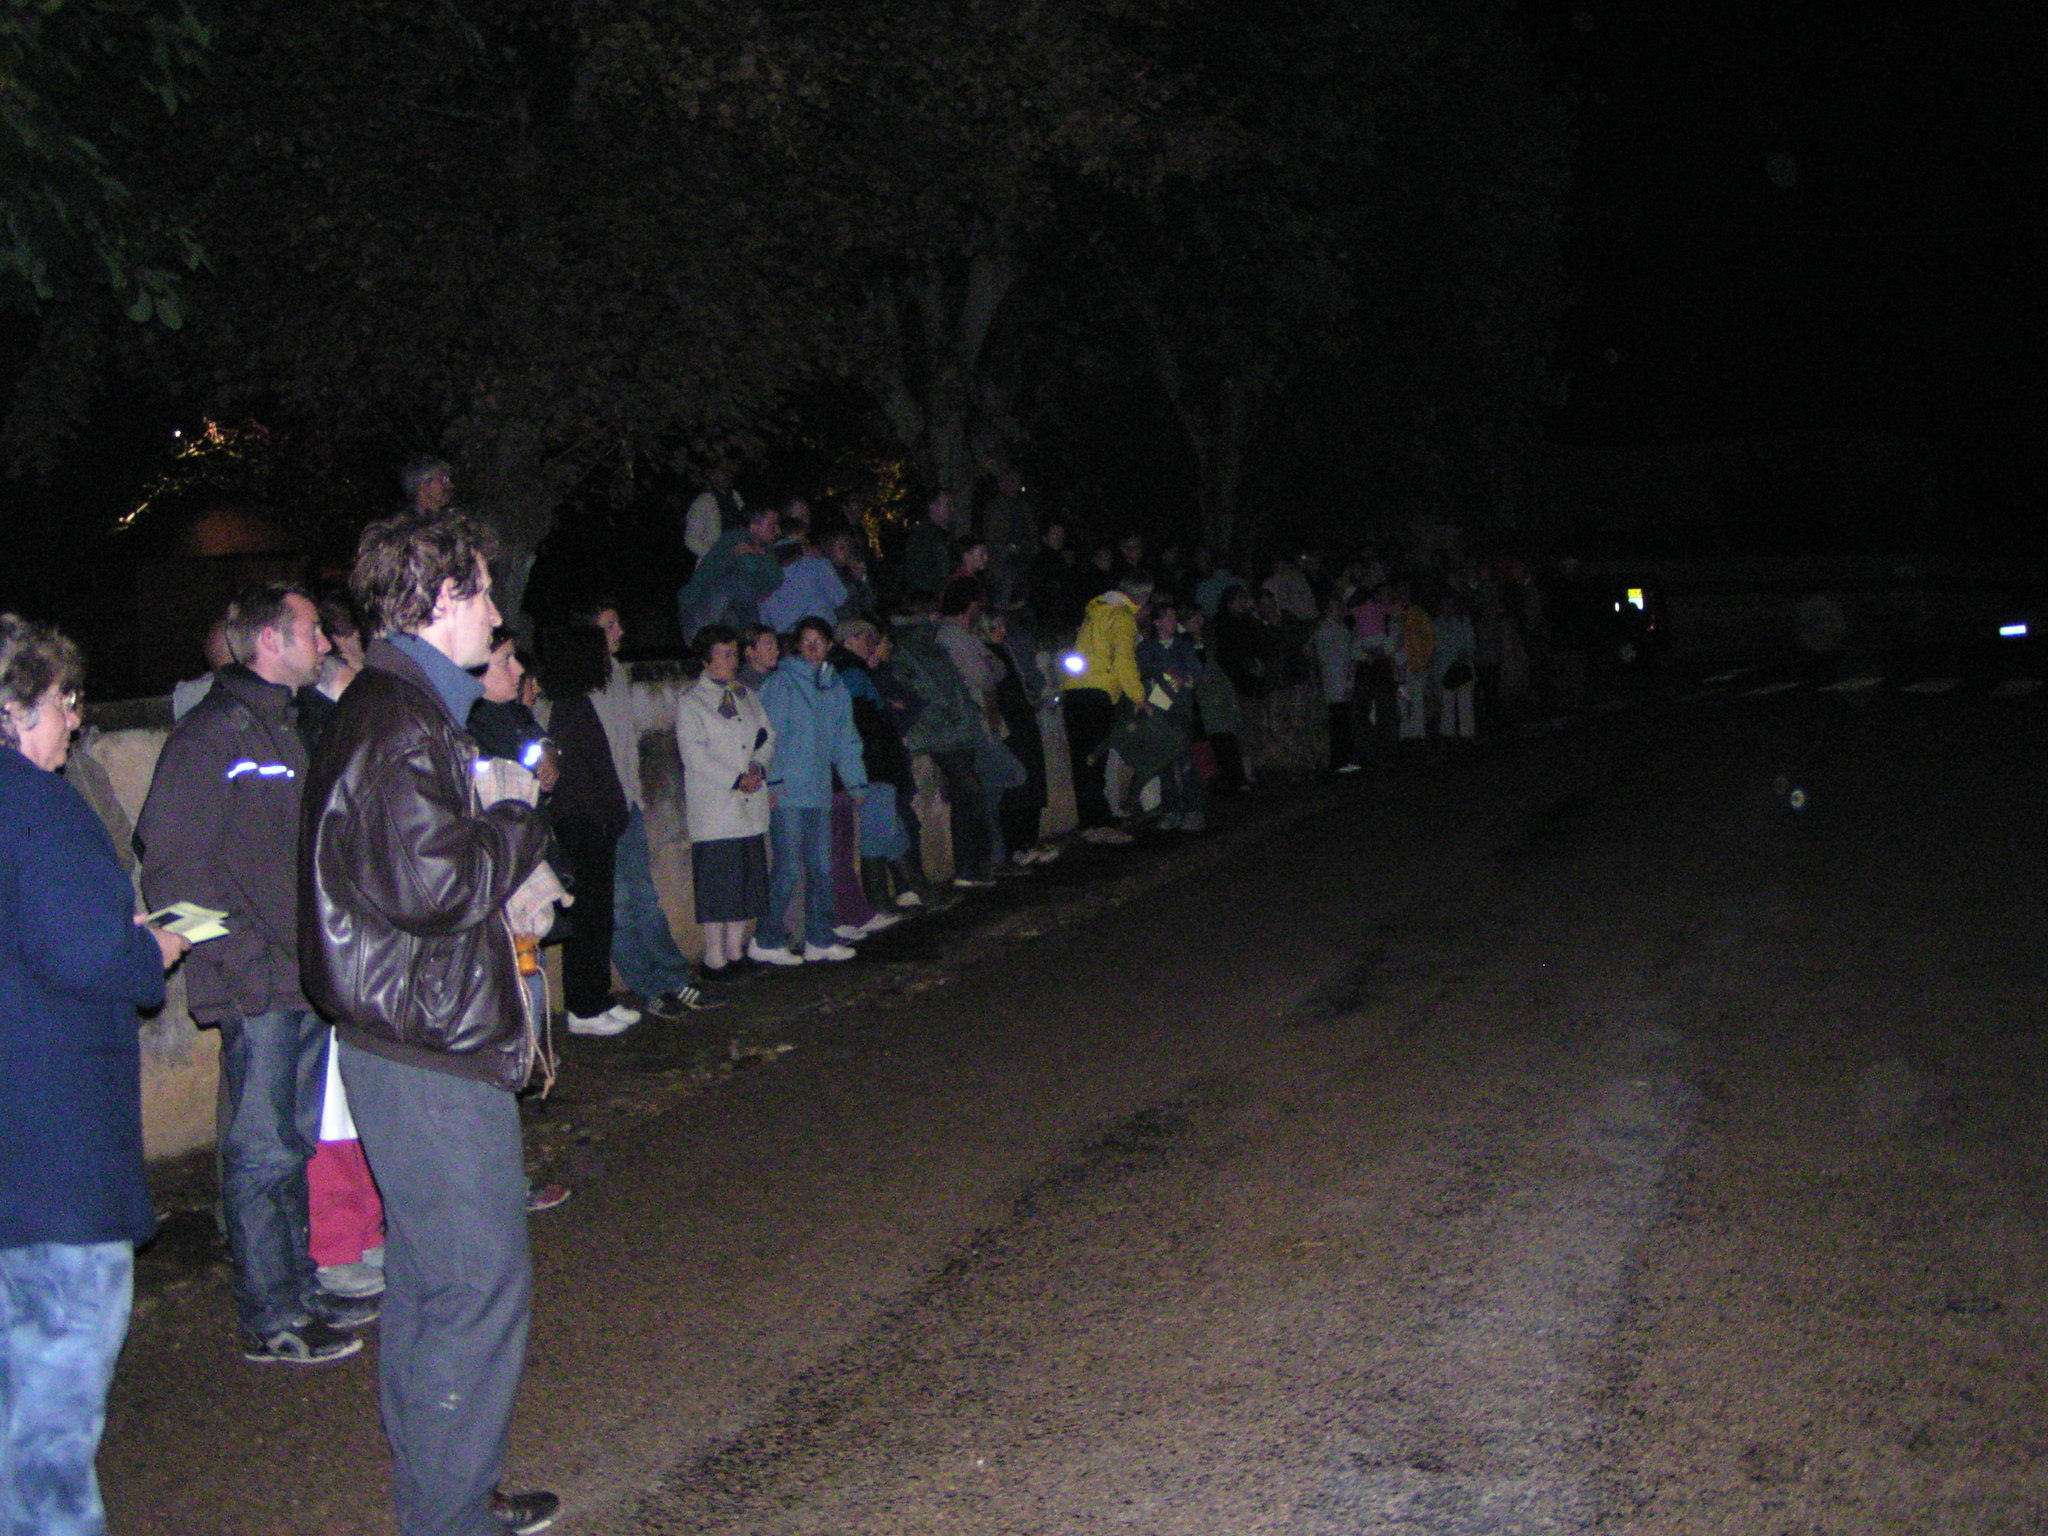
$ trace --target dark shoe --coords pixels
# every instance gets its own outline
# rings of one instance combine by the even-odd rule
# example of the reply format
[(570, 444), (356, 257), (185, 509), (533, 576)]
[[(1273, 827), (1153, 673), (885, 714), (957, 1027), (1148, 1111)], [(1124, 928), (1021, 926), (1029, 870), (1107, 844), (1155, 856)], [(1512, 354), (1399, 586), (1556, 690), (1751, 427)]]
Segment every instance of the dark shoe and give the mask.
[(339, 1331), (315, 1319), (261, 1337), (247, 1332), (242, 1333), (242, 1348), (245, 1359), (256, 1362), (313, 1365), (328, 1363), (357, 1353), (363, 1346), (362, 1340)]
[(510, 1494), (498, 1490), (489, 1496), (488, 1507), (491, 1514), (511, 1536), (533, 1536), (552, 1525), (560, 1509), (559, 1497), (550, 1492), (538, 1491)]
[(700, 989), (694, 986), (687, 985), (681, 988), (660, 994), (643, 1004), (647, 1011), (664, 1018), (673, 1019), (681, 1018), (690, 1012), (721, 1006), (718, 1002), (708, 999)]
[(351, 1333), (377, 1320), (381, 1311), (381, 1301), (376, 1298), (350, 1298), (322, 1295), (312, 1305), (318, 1321), (331, 1328)]
[(526, 1208), (529, 1213), (537, 1213), (553, 1209), (565, 1203), (571, 1196), (572, 1192), (569, 1187), (558, 1183), (538, 1185), (529, 1180), (526, 1197)]

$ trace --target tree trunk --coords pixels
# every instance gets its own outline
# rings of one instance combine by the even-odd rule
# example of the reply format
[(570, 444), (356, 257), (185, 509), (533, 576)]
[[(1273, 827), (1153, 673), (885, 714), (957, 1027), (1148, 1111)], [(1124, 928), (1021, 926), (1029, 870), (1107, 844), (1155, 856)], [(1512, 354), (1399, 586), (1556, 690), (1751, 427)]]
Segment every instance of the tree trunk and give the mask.
[(553, 527), (561, 492), (561, 471), (548, 460), (533, 429), (517, 423), (477, 420), (457, 430), (455, 450), (458, 460), (457, 504), (486, 517), (498, 535), (499, 553), (493, 565), (494, 601), (509, 625), (520, 611), (538, 547)]
[(1232, 553), (1242, 533), (1238, 525), (1238, 512), (1251, 424), (1257, 399), (1263, 391), (1235, 376), (1225, 380), (1221, 388), (1215, 426), (1209, 434), (1207, 451), (1199, 455), (1201, 518), (1205, 542), (1217, 553)]
[(985, 254), (966, 258), (964, 265), (935, 260), (897, 282), (891, 295), (879, 302), (886, 354), (875, 385), (879, 404), (927, 487), (952, 492), (964, 527), (972, 526), (975, 484), (981, 469), (979, 443), (1002, 428), (983, 404), (985, 349), (1001, 306), (1021, 275), (1017, 263), (1001, 255)]
[(1237, 518), (1252, 423), (1266, 391), (1265, 379), (1233, 374), (1222, 379), (1213, 400), (1198, 398), (1198, 391), (1191, 387), (1173, 342), (1157, 309), (1146, 302), (1143, 307), (1156, 377), (1181, 426), (1195, 462), (1198, 512), (1203, 542), (1220, 556), (1243, 552), (1236, 548), (1243, 536)]

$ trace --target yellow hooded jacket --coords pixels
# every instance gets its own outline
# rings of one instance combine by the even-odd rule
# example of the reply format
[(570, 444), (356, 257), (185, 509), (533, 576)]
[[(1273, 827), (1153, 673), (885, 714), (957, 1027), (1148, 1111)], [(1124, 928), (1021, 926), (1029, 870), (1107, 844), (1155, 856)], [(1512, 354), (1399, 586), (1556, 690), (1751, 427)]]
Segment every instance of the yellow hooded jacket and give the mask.
[(1060, 668), (1060, 690), (1097, 689), (1107, 693), (1113, 702), (1141, 702), (1145, 694), (1135, 657), (1138, 623), (1137, 604), (1121, 590), (1113, 589), (1089, 602), (1074, 644), (1086, 667), (1078, 673)]

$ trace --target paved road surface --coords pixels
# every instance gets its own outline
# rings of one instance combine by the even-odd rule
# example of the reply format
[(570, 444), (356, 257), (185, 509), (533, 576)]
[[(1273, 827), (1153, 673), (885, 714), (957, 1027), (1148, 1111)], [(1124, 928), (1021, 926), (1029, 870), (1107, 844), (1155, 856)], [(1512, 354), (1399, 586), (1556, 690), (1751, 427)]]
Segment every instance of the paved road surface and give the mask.
[[(712, 1082), (649, 1044), (584, 1044), (541, 1139), (576, 1177), (577, 1199), (533, 1224), (539, 1284), (533, 1357), (515, 1438), (515, 1478), (564, 1493), (563, 1533), (1503, 1532), (2023, 1532), (2048, 1527), (2048, 1139), (2044, 1139), (2042, 780), (2048, 700), (1977, 681), (1941, 692), (1722, 689), (1532, 737), (1374, 785), (1329, 786), (1200, 846), (1134, 857), (1121, 906), (1093, 899), (1086, 870), (954, 964), (910, 929), (823, 1012), (803, 1006), (827, 977), (772, 982), (728, 1023), (795, 1051)], [(154, 1287), (124, 1359), (103, 1463), (116, 1532), (388, 1532), (369, 1355), (320, 1372), (264, 1371), (233, 1356), (218, 1273)]]

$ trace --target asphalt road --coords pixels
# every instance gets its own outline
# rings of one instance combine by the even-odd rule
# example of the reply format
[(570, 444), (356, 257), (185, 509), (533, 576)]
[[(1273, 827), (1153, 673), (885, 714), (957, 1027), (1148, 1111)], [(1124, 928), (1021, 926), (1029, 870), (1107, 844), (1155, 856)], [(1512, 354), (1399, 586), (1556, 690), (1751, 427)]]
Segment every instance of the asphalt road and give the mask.
[[(2040, 807), (2048, 699), (1974, 674), (1950, 690), (1906, 692), (1907, 676), (1832, 693), (1751, 680), (1280, 800), (1220, 835), (1057, 871), (992, 925), (903, 930), (857, 966), (769, 983), (691, 1036), (581, 1043), (533, 1145), (578, 1195), (533, 1224), (539, 1298), (511, 1482), (557, 1488), (569, 1533), (1501, 1532), (2020, 1532), (2048, 1528), (2048, 1208)], [(116, 1533), (388, 1532), (370, 1355), (316, 1372), (243, 1365), (217, 1263), (188, 1221), (145, 1266), (145, 1301), (120, 1370), (102, 1467)], [(781, 1053), (707, 1062), (726, 1034)]]

